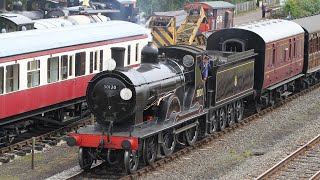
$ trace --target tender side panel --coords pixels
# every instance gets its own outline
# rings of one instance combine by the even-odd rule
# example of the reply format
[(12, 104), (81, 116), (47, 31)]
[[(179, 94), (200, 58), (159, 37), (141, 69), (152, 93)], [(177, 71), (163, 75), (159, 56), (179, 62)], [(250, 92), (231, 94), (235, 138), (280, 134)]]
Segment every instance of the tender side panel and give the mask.
[(254, 81), (254, 59), (251, 59), (244, 62), (235, 64), (236, 65), (226, 68), (221, 68), (217, 71), (216, 78), (216, 104), (222, 103), (222, 102), (231, 100), (232, 99), (242, 94), (252, 90), (253, 89)]

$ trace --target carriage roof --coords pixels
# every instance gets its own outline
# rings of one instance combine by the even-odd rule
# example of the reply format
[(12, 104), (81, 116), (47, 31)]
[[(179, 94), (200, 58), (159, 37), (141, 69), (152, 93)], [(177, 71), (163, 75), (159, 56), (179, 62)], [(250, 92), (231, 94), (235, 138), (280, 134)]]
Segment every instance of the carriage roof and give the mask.
[(96, 23), (91, 24), (48, 29), (38, 30), (22, 31), (3, 34), (0, 35), (0, 58), (5, 57), (17, 55), (48, 50), (59, 48), (104, 41), (124, 38), (142, 35), (149, 35), (150, 30), (143, 27), (137, 24), (132, 23), (123, 21), (110, 21), (106, 22)]
[(320, 14), (312, 16), (296, 19), (292, 21), (298, 24), (308, 31), (308, 33), (311, 33), (320, 32), (320, 28), (319, 23), (315, 23), (318, 22), (320, 22)]
[(292, 22), (293, 21), (281, 20), (264, 20), (266, 21), (262, 21), (234, 27), (232, 28), (238, 29), (242, 29), (253, 32), (259, 36), (267, 43), (275, 41), (282, 39), (300, 34), (304, 32), (303, 28), (296, 23)]

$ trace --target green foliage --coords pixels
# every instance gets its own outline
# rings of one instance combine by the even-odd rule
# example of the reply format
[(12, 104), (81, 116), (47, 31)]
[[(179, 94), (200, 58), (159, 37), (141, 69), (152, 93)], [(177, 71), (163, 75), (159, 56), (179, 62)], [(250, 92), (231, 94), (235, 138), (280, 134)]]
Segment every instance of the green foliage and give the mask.
[(289, 14), (293, 17), (297, 17), (306, 16), (319, 13), (320, 11), (320, 0), (287, 0), (285, 3), (284, 7), (284, 11), (286, 15), (290, 15)]

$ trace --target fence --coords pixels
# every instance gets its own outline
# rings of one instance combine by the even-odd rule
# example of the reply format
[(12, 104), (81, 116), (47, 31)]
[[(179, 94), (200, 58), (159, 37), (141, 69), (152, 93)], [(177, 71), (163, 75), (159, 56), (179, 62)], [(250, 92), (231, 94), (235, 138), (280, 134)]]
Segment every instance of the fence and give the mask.
[[(253, 1), (249, 1), (241, 3), (236, 4), (235, 12), (236, 14), (242, 12), (244, 12), (256, 9), (257, 8), (256, 5), (257, 0), (251, 0)], [(273, 6), (279, 4), (280, 4), (280, 0), (263, 0), (263, 1), (267, 3), (268, 6)], [(259, 7), (261, 7), (261, 5), (262, 1), (260, 1), (260, 3)]]

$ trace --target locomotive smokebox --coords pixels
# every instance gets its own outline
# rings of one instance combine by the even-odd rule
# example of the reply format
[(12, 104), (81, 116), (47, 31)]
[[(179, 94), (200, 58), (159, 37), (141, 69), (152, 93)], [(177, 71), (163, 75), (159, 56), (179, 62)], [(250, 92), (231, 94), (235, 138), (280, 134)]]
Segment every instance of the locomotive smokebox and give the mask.
[(124, 62), (125, 52), (125, 48), (123, 47), (112, 47), (111, 50), (111, 56), (116, 62), (116, 67), (124, 67)]
[(150, 42), (145, 46), (144, 46), (141, 52), (142, 57), (141, 58), (141, 63), (159, 63), (158, 56), (158, 51), (157, 47), (152, 44), (152, 42)]

